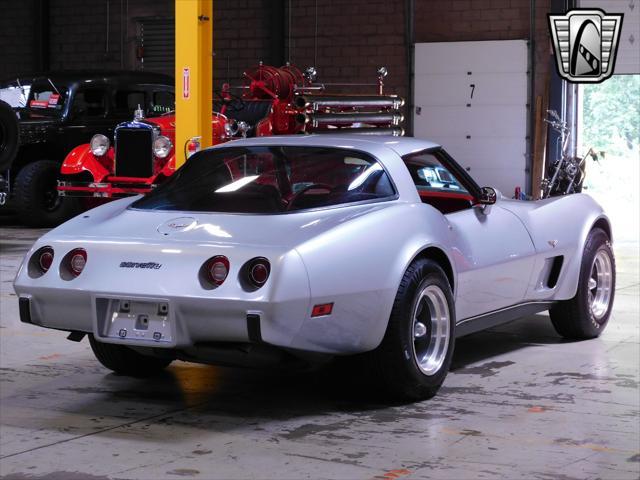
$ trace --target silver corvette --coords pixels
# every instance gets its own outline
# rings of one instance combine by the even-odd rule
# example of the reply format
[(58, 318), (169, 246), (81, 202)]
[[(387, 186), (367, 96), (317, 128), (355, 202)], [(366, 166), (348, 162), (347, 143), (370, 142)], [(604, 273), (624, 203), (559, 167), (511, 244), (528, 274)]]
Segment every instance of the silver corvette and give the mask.
[[(25, 258), (15, 280), (22, 322), (70, 332), (69, 339), (79, 341), (87, 334), (96, 357), (106, 367), (122, 374), (150, 375), (177, 359), (206, 363), (255, 366), (291, 361), (317, 362), (336, 355), (355, 355), (366, 360), (384, 387), (398, 397), (419, 399), (435, 395), (451, 364), (455, 338), (530, 314), (548, 310), (555, 329), (563, 336), (580, 339), (598, 336), (608, 323), (614, 297), (615, 270), (610, 223), (600, 206), (588, 196), (579, 194), (532, 202), (508, 200), (491, 188), (481, 188), (439, 145), (411, 138), (313, 135), (239, 140), (197, 153), (169, 180), (147, 195), (113, 201), (75, 218), (41, 237)], [(434, 170), (450, 180), (432, 183)]]

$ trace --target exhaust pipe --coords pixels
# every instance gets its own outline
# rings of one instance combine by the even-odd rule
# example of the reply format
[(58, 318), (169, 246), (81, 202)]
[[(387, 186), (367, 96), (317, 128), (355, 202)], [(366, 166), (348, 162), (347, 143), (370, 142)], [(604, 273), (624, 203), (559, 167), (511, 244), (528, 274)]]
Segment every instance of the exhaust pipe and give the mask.
[(310, 107), (314, 110), (325, 108), (388, 108), (396, 110), (400, 108), (404, 105), (404, 100), (400, 97), (394, 95), (382, 96), (348, 96), (350, 95), (340, 96), (301, 95), (296, 97), (294, 102), (296, 107), (301, 109)]
[(296, 121), (300, 124), (310, 124), (314, 127), (332, 125), (347, 125), (355, 123), (399, 125), (403, 120), (403, 116), (397, 112), (363, 113), (350, 113), (337, 113), (323, 114), (319, 113), (307, 114), (297, 114)]

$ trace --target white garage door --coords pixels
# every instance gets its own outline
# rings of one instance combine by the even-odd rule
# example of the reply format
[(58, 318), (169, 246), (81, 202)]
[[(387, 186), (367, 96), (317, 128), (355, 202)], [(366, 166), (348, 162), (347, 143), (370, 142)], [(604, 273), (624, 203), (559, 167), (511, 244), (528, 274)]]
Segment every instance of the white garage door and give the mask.
[(640, 0), (583, 0), (579, 3), (581, 8), (598, 8), (603, 10), (607, 13), (620, 13), (624, 14), (623, 22), (619, 42), (614, 74), (640, 74)]
[(429, 139), (442, 144), (455, 159), (466, 168), (481, 186), (495, 186), (506, 196), (512, 196), (516, 185), (526, 191), (527, 65), (527, 42), (522, 40), (502, 41), (428, 43), (415, 44), (415, 86), (414, 135), (419, 138)]

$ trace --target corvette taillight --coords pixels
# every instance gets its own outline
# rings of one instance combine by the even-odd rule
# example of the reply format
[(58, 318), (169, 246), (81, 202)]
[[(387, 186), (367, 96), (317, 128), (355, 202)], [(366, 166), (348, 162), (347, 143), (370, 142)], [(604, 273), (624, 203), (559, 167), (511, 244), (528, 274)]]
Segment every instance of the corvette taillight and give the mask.
[(67, 255), (68, 261), (68, 267), (70, 272), (76, 277), (81, 274), (86, 265), (87, 257), (87, 252), (83, 249), (79, 248), (73, 250)]
[(251, 288), (256, 289), (260, 288), (265, 284), (269, 277), (270, 273), (270, 263), (265, 257), (256, 257), (247, 262), (243, 268), (243, 274), (247, 282)]
[(46, 247), (40, 253), (38, 259), (38, 263), (42, 273), (46, 273), (51, 266), (53, 261), (54, 255), (53, 249)]
[(28, 270), (29, 275), (33, 278), (37, 278), (45, 274), (49, 270), (52, 265), (54, 257), (54, 249), (48, 245), (37, 250), (32, 256), (29, 261)]
[(211, 258), (206, 262), (205, 271), (207, 275), (207, 279), (214, 285), (219, 286), (225, 281), (228, 275), (230, 266), (229, 260), (224, 256), (219, 255)]

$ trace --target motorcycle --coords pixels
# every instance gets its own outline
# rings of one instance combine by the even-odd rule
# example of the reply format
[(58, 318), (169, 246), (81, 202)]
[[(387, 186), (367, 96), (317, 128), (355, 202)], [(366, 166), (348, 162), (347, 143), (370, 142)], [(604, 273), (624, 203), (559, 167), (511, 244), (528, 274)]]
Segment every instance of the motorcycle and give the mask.
[(569, 149), (571, 132), (567, 124), (558, 114), (555, 110), (547, 110), (550, 118), (543, 120), (547, 123), (560, 134), (560, 140), (562, 149), (560, 158), (554, 161), (547, 169), (547, 176), (543, 180), (541, 185), (542, 189), (542, 194), (541, 198), (564, 195), (581, 192), (586, 175), (586, 161), (587, 157), (591, 157), (594, 161), (598, 161), (599, 155), (604, 157), (604, 152), (597, 153), (591, 147), (583, 157), (571, 156)]

